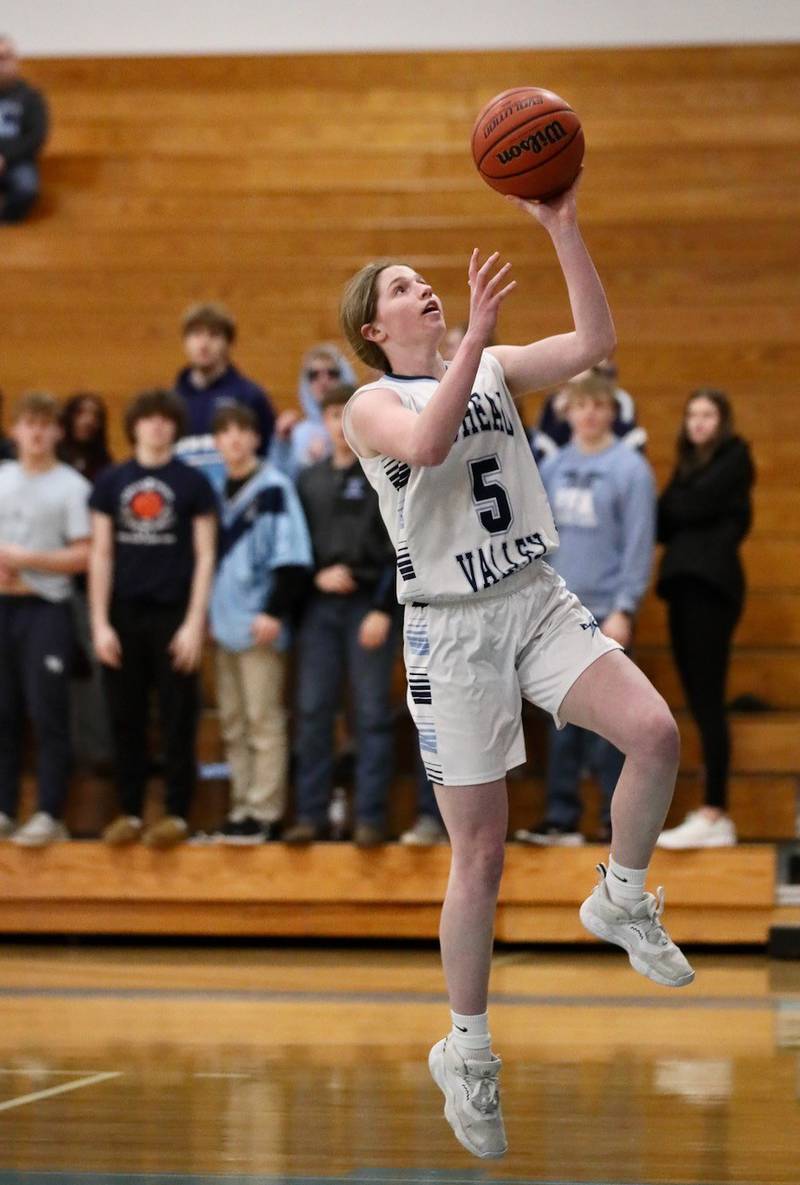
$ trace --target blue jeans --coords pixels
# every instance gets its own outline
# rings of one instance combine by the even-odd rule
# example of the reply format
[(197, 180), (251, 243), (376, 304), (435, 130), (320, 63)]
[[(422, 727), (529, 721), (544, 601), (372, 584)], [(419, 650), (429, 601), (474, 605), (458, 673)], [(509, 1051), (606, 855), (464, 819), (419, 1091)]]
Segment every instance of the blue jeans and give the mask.
[(610, 825), (610, 808), (612, 797), (624, 763), (624, 755), (605, 739), (576, 725), (568, 724), (559, 731), (551, 721), (549, 728), (549, 748), (546, 787), (547, 794), (546, 823), (570, 831), (577, 831), (582, 811), (580, 793), (580, 778), (585, 769), (597, 778), (602, 794), (601, 823), (606, 826)]
[(17, 222), (23, 220), (39, 196), (40, 188), (38, 167), (34, 161), (20, 161), (7, 167), (0, 175), (0, 192), (5, 196), (0, 209), (0, 222)]
[(335, 718), (342, 705), (344, 679), (348, 679), (353, 705), (356, 748), (355, 789), (355, 819), (381, 828), (384, 824), (387, 800), (393, 774), (394, 738), (391, 691), (398, 625), (394, 624), (385, 645), (368, 651), (358, 643), (359, 626), (372, 607), (368, 598), (357, 593), (351, 596), (316, 594), (309, 603), (298, 634), (297, 719), (295, 738), (295, 816), (324, 827), (333, 782)]

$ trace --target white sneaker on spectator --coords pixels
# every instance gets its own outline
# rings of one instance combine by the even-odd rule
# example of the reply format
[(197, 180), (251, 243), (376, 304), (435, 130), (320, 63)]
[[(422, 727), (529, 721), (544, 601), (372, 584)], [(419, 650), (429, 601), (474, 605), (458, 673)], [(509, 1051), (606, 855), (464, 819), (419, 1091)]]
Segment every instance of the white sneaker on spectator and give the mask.
[(430, 846), (448, 842), (448, 835), (442, 824), (433, 815), (421, 814), (411, 828), (403, 832), (398, 839), (400, 843), (407, 846)]
[(9, 816), (3, 812), (0, 812), (0, 839), (5, 839), (10, 837), (16, 829), (16, 822)]
[(661, 922), (664, 906), (664, 890), (659, 886), (655, 895), (648, 893), (630, 910), (612, 901), (606, 883), (607, 870), (604, 864), (598, 864), (599, 883), (580, 908), (580, 920), (584, 927), (597, 937), (621, 947), (628, 953), (630, 964), (636, 971), (655, 982), (668, 987), (685, 987), (695, 979), (695, 973), (678, 946), (672, 941)]
[(472, 1154), (481, 1158), (500, 1158), (508, 1148), (500, 1103), (498, 1076), (503, 1062), (492, 1053), (488, 1062), (464, 1059), (449, 1036), (434, 1044), (429, 1055), (429, 1068), (433, 1078), (445, 1097), (444, 1113), (458, 1140)]
[(732, 820), (727, 815), (710, 816), (701, 809), (689, 813), (683, 823), (673, 828), (663, 831), (656, 842), (658, 848), (673, 850), (735, 846), (737, 842), (737, 834)]
[(42, 847), (57, 841), (64, 841), (70, 839), (69, 834), (64, 824), (53, 818), (48, 812), (40, 811), (36, 813), (10, 837), (12, 842), (21, 846), (36, 847)]

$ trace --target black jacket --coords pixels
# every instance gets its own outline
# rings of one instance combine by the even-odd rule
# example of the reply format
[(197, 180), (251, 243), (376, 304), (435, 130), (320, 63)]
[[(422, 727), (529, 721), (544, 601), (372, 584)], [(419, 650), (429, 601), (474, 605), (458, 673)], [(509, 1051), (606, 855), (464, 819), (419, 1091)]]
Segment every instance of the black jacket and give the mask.
[(301, 472), (298, 479), (298, 490), (311, 535), (316, 571), (337, 564), (344, 564), (350, 568), (360, 593), (369, 597), (374, 608), (389, 613), (395, 612), (397, 605), (395, 587), (396, 570), (394, 550), (380, 515), (378, 498), (357, 461), (347, 469), (335, 469), (331, 459), (326, 459)]
[(733, 437), (722, 445), (706, 465), (687, 476), (681, 477), (675, 472), (661, 495), (658, 505), (658, 540), (666, 545), (660, 568), (657, 586), (658, 595), (669, 600), (678, 582), (688, 577), (708, 584), (733, 603), (742, 604), (745, 586), (744, 574), (739, 555), (739, 545), (749, 531), (752, 519), (751, 494), (755, 474), (748, 444), (739, 437)]
[(31, 161), (38, 155), (46, 138), (48, 127), (48, 115), (46, 103), (41, 93), (22, 80), (18, 80), (6, 89), (0, 89), (0, 154), (8, 166), (24, 161)]

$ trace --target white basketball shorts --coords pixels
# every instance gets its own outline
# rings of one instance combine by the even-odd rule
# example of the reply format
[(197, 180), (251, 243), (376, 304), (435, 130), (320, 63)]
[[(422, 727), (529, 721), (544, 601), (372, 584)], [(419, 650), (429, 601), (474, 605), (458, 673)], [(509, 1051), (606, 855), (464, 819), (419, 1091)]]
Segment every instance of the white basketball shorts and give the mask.
[(431, 783), (443, 785), (475, 785), (497, 780), (526, 759), (521, 716), (522, 697), (551, 713), (558, 727), (564, 727), (558, 713), (565, 696), (579, 675), (601, 656), (622, 647), (601, 633), (596, 621), (550, 566), (540, 562), (531, 578), (521, 582), (515, 577), (513, 589), (454, 602), (406, 605), (404, 625), (404, 656), (408, 681), (408, 705), (418, 731), (422, 759)]

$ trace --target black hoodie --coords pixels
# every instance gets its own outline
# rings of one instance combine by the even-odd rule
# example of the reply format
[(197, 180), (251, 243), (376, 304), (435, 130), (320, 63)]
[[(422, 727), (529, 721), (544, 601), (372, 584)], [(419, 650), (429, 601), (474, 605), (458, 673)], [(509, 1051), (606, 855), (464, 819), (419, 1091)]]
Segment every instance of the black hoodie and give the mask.
[(48, 131), (48, 113), (45, 101), (41, 93), (22, 80), (18, 80), (6, 89), (0, 89), (0, 153), (7, 166), (35, 159), (42, 147)]
[(719, 447), (707, 464), (686, 476), (673, 475), (660, 497), (658, 505), (658, 540), (666, 545), (661, 564), (657, 586), (658, 595), (669, 601), (675, 583), (688, 577), (710, 585), (726, 599), (740, 605), (744, 595), (744, 575), (738, 552), (740, 544), (750, 529), (752, 515), (750, 494), (755, 474), (748, 444), (739, 437), (733, 437)]

